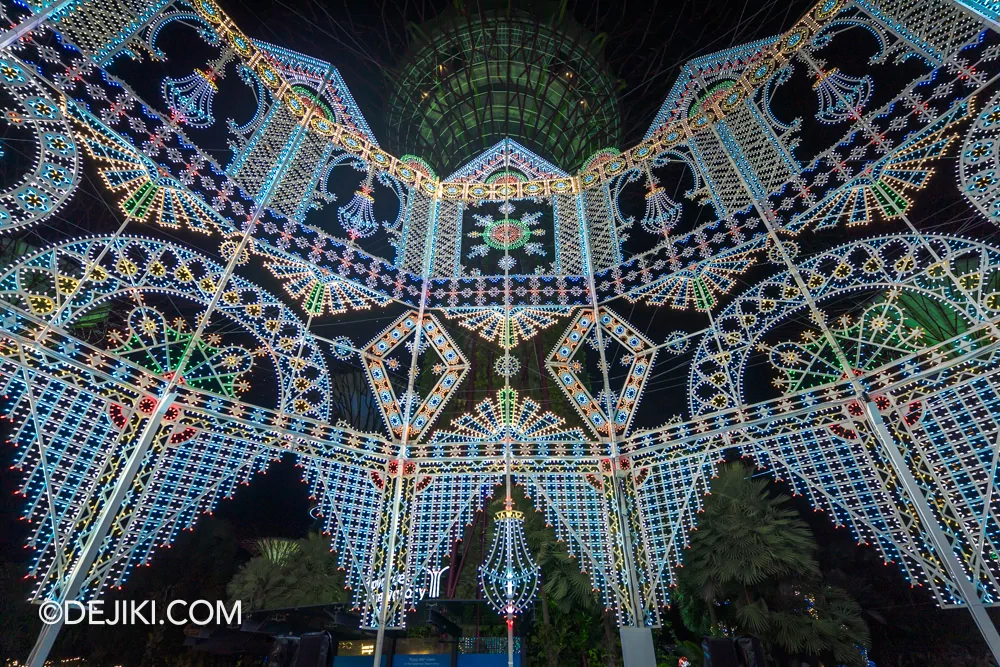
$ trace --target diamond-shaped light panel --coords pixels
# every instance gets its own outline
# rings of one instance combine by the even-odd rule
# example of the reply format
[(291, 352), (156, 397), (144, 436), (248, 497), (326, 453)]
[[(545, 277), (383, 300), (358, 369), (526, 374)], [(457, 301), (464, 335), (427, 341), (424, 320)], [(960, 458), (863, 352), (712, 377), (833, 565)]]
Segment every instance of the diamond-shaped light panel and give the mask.
[[(624, 434), (629, 428), (656, 355), (656, 349), (653, 343), (609, 309), (601, 307), (599, 311), (599, 326), (595, 326), (594, 311), (582, 309), (572, 321), (560, 342), (547, 358), (546, 366), (589, 426), (600, 436), (610, 436), (610, 424), (614, 423), (614, 434)], [(610, 387), (611, 397), (592, 395), (587, 385), (585, 360), (580, 352), (586, 343), (599, 352), (603, 343), (604, 353), (599, 368), (605, 363), (612, 343), (625, 349), (621, 358), (630, 367), (620, 387)], [(608, 414), (608, 404), (612, 407), (613, 415)]]
[[(403, 438), (406, 407), (409, 403), (410, 416), (407, 440), (415, 443), (436, 419), (470, 369), (467, 360), (435, 317), (426, 313), (421, 320), (416, 311), (410, 311), (400, 316), (396, 321), (366, 345), (361, 354), (367, 376), (374, 392), (378, 406), (389, 429), (396, 438)], [(417, 378), (402, 378), (407, 385), (415, 388), (409, 400), (404, 392), (401, 401), (390, 379), (407, 370), (412, 373), (430, 372), (436, 379), (430, 391), (422, 392)], [(422, 362), (431, 351), (437, 356), (429, 366)], [(414, 341), (417, 343), (417, 363), (412, 365)], [(419, 341), (417, 339), (418, 321), (421, 321)]]

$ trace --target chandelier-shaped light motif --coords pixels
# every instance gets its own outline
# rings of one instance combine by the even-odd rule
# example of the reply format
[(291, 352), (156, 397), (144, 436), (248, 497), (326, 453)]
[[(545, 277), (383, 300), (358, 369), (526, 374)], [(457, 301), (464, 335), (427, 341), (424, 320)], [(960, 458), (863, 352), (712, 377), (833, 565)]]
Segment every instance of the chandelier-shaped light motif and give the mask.
[(640, 221), (641, 228), (650, 233), (666, 236), (672, 231), (679, 221), (682, 209), (680, 204), (671, 199), (666, 193), (665, 189), (651, 173), (647, 171), (647, 184), (648, 190), (645, 196), (646, 207), (644, 216)]
[(207, 128), (215, 123), (212, 108), (215, 95), (218, 91), (217, 81), (224, 77), (225, 68), (233, 57), (233, 51), (227, 48), (216, 61), (212, 61), (205, 70), (195, 69), (194, 73), (180, 79), (165, 78), (162, 87), (162, 93), (175, 121), (196, 128)]
[(860, 78), (853, 77), (843, 74), (836, 67), (826, 71), (820, 70), (817, 80), (813, 86), (818, 96), (819, 108), (815, 117), (822, 122), (832, 124), (859, 117), (862, 108), (869, 102), (873, 89), (871, 76), (866, 75)]
[(338, 209), (338, 219), (341, 226), (351, 239), (364, 238), (370, 237), (378, 230), (379, 226), (374, 213), (374, 201), (372, 184), (373, 172), (369, 170), (368, 175), (349, 203)]
[(514, 617), (523, 612), (531, 605), (539, 585), (540, 569), (533, 559), (528, 549), (524, 532), (523, 513), (514, 509), (509, 499), (505, 509), (497, 513), (494, 534), (488, 558), (480, 569), (480, 581), (485, 597), (494, 609), (511, 623)]

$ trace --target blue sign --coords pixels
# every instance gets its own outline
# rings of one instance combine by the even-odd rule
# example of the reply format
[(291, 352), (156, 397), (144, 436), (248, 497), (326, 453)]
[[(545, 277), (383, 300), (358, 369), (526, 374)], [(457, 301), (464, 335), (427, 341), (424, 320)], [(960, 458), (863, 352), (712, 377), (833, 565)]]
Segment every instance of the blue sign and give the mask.
[(393, 657), (393, 667), (451, 667), (451, 654), (395, 654)]

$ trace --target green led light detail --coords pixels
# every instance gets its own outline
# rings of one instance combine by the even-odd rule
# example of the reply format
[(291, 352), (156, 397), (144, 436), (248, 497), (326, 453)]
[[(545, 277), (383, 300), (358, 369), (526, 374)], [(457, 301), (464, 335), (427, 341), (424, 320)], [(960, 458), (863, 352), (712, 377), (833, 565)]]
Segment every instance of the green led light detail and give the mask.
[(337, 122), (334, 114), (327, 104), (313, 91), (304, 86), (299, 85), (295, 85), (291, 88), (296, 94), (309, 100), (314, 105), (320, 109), (328, 120), (333, 123)]
[(513, 250), (523, 246), (531, 239), (532, 232), (527, 223), (523, 220), (505, 218), (488, 222), (482, 233), (483, 240), (489, 247), (498, 250)]
[(691, 106), (688, 112), (688, 117), (693, 118), (702, 112), (706, 102), (718, 96), (723, 92), (730, 89), (735, 85), (735, 81), (731, 80), (723, 80), (712, 84), (703, 95), (698, 98)]

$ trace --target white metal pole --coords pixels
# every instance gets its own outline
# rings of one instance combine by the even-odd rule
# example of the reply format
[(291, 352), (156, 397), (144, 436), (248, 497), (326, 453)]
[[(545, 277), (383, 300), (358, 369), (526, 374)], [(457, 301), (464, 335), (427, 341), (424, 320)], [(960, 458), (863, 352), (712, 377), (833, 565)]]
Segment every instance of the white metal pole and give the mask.
[(942, 562), (951, 576), (952, 581), (958, 589), (995, 660), (1000, 664), (1000, 634), (991, 620), (975, 586), (968, 576), (945, 533), (941, 529), (922, 491), (918, 485), (895, 441), (888, 429), (874, 401), (866, 398), (865, 407), (867, 416), (873, 427), (877, 437), (892, 464), (894, 471), (904, 487), (934, 548), (936, 555)]
[[(129, 456), (124, 469), (118, 477), (112, 494), (108, 499), (101, 513), (96, 526), (80, 557), (73, 566), (68, 576), (60, 599), (56, 601), (61, 604), (76, 599), (80, 592), (91, 567), (96, 558), (126, 495), (150, 447), (164, 415), (176, 397), (176, 389), (160, 400), (155, 410), (144, 427), (138, 443)], [(27, 661), (27, 667), (43, 667), (48, 655), (63, 624), (63, 617), (60, 615), (58, 622), (44, 625)], [(26, 391), (31, 391), (30, 385)]]
[(26, 34), (36, 28), (52, 15), (69, 4), (73, 0), (59, 0), (44, 8), (13, 28), (4, 33), (0, 38), (0, 49), (6, 49)]

